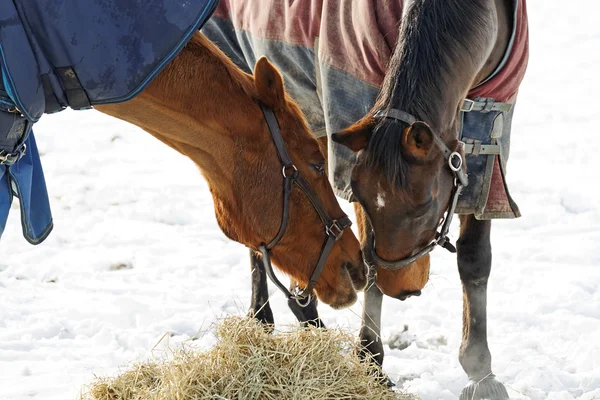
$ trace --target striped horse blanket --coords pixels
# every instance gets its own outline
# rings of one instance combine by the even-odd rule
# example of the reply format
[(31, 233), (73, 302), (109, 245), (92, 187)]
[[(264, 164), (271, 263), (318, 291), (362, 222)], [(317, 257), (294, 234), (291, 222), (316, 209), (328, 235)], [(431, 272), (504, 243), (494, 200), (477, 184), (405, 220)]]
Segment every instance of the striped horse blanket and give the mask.
[[(330, 135), (354, 123), (370, 110), (376, 99), (398, 36), (398, 27), (403, 14), (403, 0), (300, 0), (221, 0), (213, 16), (201, 31), (215, 43), (242, 69), (251, 72), (258, 58), (265, 55), (283, 72), (287, 90), (302, 109), (316, 137)], [(528, 26), (525, 0), (514, 0), (513, 28), (511, 41), (502, 62), (490, 77), (469, 92), (468, 97), (477, 103), (476, 111), (464, 113), (461, 138), (472, 150), (466, 159), (470, 183), (461, 196), (457, 213), (472, 214), (482, 219), (519, 217), (520, 213), (509, 193), (505, 178), (506, 166), (508, 159), (512, 116), (519, 86), (525, 73), (528, 59)], [(337, 195), (354, 202), (350, 184), (350, 172), (356, 158), (353, 152), (329, 140), (329, 175)], [(491, 109), (493, 101), (512, 104), (509, 110), (500, 111)], [(493, 154), (487, 154), (480, 149), (493, 149)]]

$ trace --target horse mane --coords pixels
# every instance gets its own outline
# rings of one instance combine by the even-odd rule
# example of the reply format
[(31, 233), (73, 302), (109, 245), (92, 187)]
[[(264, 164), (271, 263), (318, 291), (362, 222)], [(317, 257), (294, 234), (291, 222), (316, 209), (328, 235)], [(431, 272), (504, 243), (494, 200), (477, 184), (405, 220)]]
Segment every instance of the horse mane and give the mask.
[[(179, 87), (189, 91), (189, 82), (194, 80), (200, 69), (209, 69), (218, 74), (221, 85), (240, 90), (245, 95), (256, 102), (261, 101), (254, 82), (254, 76), (245, 72), (239, 67), (212, 42), (198, 31), (186, 45), (178, 56), (178, 62), (169, 64), (163, 72), (165, 76), (163, 83), (171, 89)], [(301, 123), (301, 129), (292, 129), (282, 130), (282, 134), (290, 146), (296, 141), (303, 140), (303, 132), (310, 132), (306, 119), (300, 108), (292, 98), (285, 92), (286, 103), (290, 116), (278, 114), (278, 118), (284, 118), (288, 125)], [(203, 88), (199, 86), (198, 99), (206, 95)], [(199, 66), (199, 59), (202, 60), (203, 65)], [(174, 84), (174, 82), (185, 82), (181, 84)], [(280, 120), (280, 125), (285, 122)], [(236, 91), (231, 89), (231, 93)]]
[[(178, 65), (181, 64), (176, 70), (179, 80), (189, 78), (183, 75), (187, 73), (192, 74), (197, 72), (199, 68), (221, 69), (224, 76), (228, 76), (232, 78), (224, 81), (235, 85), (247, 95), (253, 98), (259, 98), (254, 83), (254, 76), (245, 72), (233, 63), (218, 47), (198, 31), (185, 46), (178, 57), (180, 59)], [(198, 66), (198, 56), (207, 55), (209, 57), (203, 57), (203, 63), (211, 62), (213, 65), (208, 66)], [(171, 79), (176, 77), (170, 76), (168, 81), (172, 83)]]
[[(466, 64), (465, 58), (472, 54), (481, 54), (488, 42), (485, 33), (490, 24), (490, 6), (481, 0), (415, 0), (406, 11), (400, 25), (398, 40), (387, 70), (374, 110), (388, 110), (392, 108), (403, 110), (428, 123), (435, 129), (436, 113), (442, 107), (452, 106), (439, 103), (444, 100), (443, 91), (454, 76), (447, 71), (453, 71)], [(408, 164), (406, 159), (402, 156), (400, 134), (408, 127), (406, 123), (383, 118), (376, 126), (369, 142), (366, 163), (371, 167), (379, 167), (393, 188), (405, 188), (407, 180)]]

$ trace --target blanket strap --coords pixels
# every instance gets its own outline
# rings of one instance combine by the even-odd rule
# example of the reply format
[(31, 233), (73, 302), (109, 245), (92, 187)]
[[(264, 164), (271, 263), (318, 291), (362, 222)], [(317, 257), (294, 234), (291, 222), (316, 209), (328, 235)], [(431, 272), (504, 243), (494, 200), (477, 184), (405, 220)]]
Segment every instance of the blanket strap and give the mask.
[(62, 110), (66, 107), (61, 106), (56, 96), (51, 84), (50, 78), (48, 74), (44, 74), (40, 76), (42, 83), (44, 92), (45, 100), (45, 113), (54, 113)]
[(76, 110), (88, 109), (92, 108), (89, 100), (73, 68), (71, 67), (61, 67), (56, 69), (57, 75), (61, 81), (70, 107)]
[(464, 99), (460, 109), (460, 111), (467, 112), (475, 111), (478, 112), (489, 112), (493, 111), (508, 112), (512, 108), (512, 104), (494, 101), (493, 99), (488, 98), (486, 99), (478, 99), (474, 100), (468, 99)]
[[(504, 113), (510, 111), (513, 104), (501, 102), (497, 102), (490, 98), (477, 98), (476, 100), (464, 99), (460, 109), (461, 112), (480, 112), (485, 113), (495, 111)], [(465, 155), (470, 155), (477, 156), (481, 154), (488, 155), (498, 155), (502, 152), (499, 144), (482, 144), (482, 141), (465, 138), (464, 140), (463, 138)]]
[(477, 156), (481, 154), (488, 155), (499, 155), (501, 151), (500, 145), (496, 144), (484, 144), (479, 140), (467, 139), (462, 140), (464, 144), (463, 146), (465, 155), (470, 155)]
[(32, 127), (33, 123), (28, 120), (17, 111), (11, 112), (0, 110), (0, 165), (4, 165), (9, 166), (14, 164), (20, 160), (24, 155), (26, 151), (26, 147), (25, 142)]

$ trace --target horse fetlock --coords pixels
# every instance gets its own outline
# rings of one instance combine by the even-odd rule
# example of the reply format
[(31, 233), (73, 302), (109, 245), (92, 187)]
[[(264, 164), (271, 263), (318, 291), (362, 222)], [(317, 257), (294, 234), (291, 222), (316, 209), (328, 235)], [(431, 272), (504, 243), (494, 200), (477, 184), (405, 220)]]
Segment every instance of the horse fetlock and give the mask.
[(491, 374), (491, 354), (486, 344), (471, 344), (466, 346), (462, 346), (459, 353), (459, 361), (464, 370), (468, 375), (470, 377), (486, 377)]
[(478, 380), (471, 380), (467, 386), (462, 390), (459, 400), (509, 400), (509, 396), (506, 389), (503, 384), (496, 380), (494, 376), (490, 374), (489, 376)]

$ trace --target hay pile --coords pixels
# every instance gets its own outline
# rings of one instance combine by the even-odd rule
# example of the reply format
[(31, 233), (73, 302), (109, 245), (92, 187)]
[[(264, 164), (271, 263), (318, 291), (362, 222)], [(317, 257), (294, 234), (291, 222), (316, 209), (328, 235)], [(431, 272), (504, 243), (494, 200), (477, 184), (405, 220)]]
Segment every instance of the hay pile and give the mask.
[(155, 360), (136, 365), (115, 378), (99, 378), (90, 385), (82, 400), (156, 400), (175, 399), (179, 400), (206, 399), (295, 399), (347, 399), (358, 400), (369, 399), (395, 400), (412, 398), (391, 391), (378, 382), (376, 369), (358, 360), (354, 355), (356, 340), (353, 336), (340, 330), (296, 329), (289, 332), (272, 334), (267, 333), (262, 325), (251, 319), (233, 317), (224, 320), (215, 327), (217, 342), (213, 348), (205, 352), (178, 350), (171, 360)]

